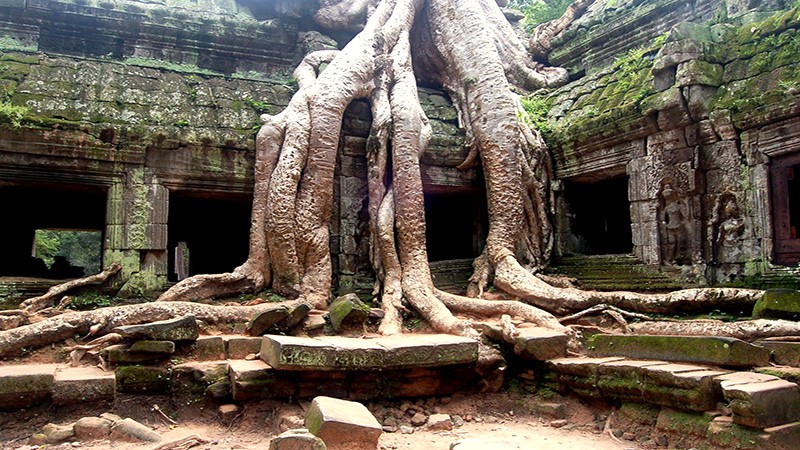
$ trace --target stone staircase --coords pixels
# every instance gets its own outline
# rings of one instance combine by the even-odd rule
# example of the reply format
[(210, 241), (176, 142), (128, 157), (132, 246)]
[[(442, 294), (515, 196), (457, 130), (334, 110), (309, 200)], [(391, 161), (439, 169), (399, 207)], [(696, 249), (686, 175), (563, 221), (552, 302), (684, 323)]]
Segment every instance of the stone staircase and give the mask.
[(577, 279), (584, 288), (594, 290), (623, 290), (654, 291), (673, 290), (688, 287), (685, 280), (671, 277), (667, 274), (646, 266), (637, 258), (632, 255), (570, 255), (561, 257), (548, 269), (549, 273), (563, 275)]
[(734, 439), (741, 448), (795, 448), (800, 440), (800, 388), (797, 383), (800, 373), (797, 367), (769, 367), (770, 361), (798, 365), (800, 342), (759, 342), (765, 345), (754, 345), (732, 338), (712, 337), (610, 335), (597, 335), (589, 341), (590, 355), (585, 357), (569, 357), (549, 359), (538, 364), (537, 382), (558, 392), (576, 394), (583, 397), (646, 405), (658, 408), (663, 412), (688, 413), (692, 421), (703, 424), (708, 441), (723, 448)]
[(321, 395), (360, 400), (448, 395), (473, 388), (478, 380), (474, 368), (478, 355), (477, 341), (446, 335), (405, 334), (401, 336), (364, 339), (333, 337), (307, 338), (268, 335), (263, 337), (221, 336), (198, 337), (184, 356), (194, 361), (177, 364), (164, 363), (164, 358), (175, 359), (175, 354), (158, 354), (149, 350), (147, 345), (107, 349), (106, 354), (115, 370), (104, 371), (96, 367), (68, 367), (64, 364), (0, 365), (0, 410), (14, 410), (51, 402), (56, 405), (113, 402), (117, 392), (133, 394), (170, 394), (178, 404), (188, 404), (207, 399), (222, 401), (244, 401), (258, 399), (308, 399)]

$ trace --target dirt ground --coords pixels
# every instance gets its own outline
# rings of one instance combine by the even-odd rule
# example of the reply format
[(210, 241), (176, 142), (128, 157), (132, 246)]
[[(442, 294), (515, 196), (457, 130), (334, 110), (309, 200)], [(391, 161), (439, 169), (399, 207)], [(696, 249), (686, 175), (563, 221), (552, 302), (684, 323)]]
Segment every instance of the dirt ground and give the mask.
[[(574, 399), (562, 399), (566, 413), (562, 419), (532, 412), (542, 400), (535, 397), (508, 393), (457, 396), (413, 401), (372, 403), (366, 404), (379, 419), (410, 407), (448, 414), (455, 418), (456, 426), (451, 430), (431, 431), (424, 425), (419, 427), (403, 426), (405, 432), (384, 432), (380, 440), (380, 449), (389, 450), (417, 449), (448, 450), (451, 444), (464, 440), (483, 439), (492, 444), (490, 449), (566, 449), (589, 448), (596, 450), (638, 449), (636, 442), (618, 441), (602, 431), (608, 411), (588, 406)], [(130, 417), (149, 426), (162, 435), (162, 443), (196, 434), (209, 442), (191, 448), (213, 450), (267, 450), (270, 440), (284, 429), (302, 426), (303, 412), (308, 403), (285, 403), (273, 401), (248, 402), (232, 422), (223, 424), (215, 405), (195, 405), (175, 410), (167, 397), (156, 397), (121, 395), (114, 404), (55, 408), (47, 406), (11, 413), (0, 413), (0, 449), (78, 448), (135, 450), (155, 448), (155, 444), (116, 442), (105, 440), (50, 445), (43, 447), (29, 445), (29, 438), (47, 423), (67, 424), (85, 416), (95, 416), (108, 411), (124, 417)], [(178, 424), (171, 424), (152, 409), (156, 405)], [(407, 423), (403, 415), (398, 424)]]

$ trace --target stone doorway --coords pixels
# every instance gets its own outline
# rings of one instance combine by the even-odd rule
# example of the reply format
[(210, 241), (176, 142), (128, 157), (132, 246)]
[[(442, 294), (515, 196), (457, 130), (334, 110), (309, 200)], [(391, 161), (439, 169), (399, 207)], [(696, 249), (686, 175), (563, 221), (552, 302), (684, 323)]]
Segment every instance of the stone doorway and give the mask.
[(433, 192), (429, 189), (425, 196), (426, 241), (429, 262), (463, 259), (471, 259), (479, 256), (482, 251), (488, 229), (488, 217), (485, 205), (485, 197), (478, 193), (442, 190)]
[(175, 281), (195, 274), (209, 274), (230, 272), (247, 259), (252, 202), (251, 195), (226, 193), (171, 191), (169, 201), (168, 234), (169, 272), (169, 281)]
[(624, 176), (597, 181), (566, 181), (564, 194), (566, 202), (569, 250), (577, 254), (590, 255), (628, 254), (633, 250), (630, 211), (630, 203), (628, 199), (628, 177)]
[[(97, 272), (97, 268), (101, 267), (103, 230), (105, 226), (107, 192), (103, 187), (66, 183), (32, 182), (0, 182), (0, 210), (3, 218), (0, 222), (0, 276), (28, 277), (54, 279), (77, 278)], [(88, 250), (81, 247), (93, 247)]]
[(771, 199), (774, 237), (775, 263), (782, 265), (797, 265), (800, 261), (800, 208), (800, 153), (773, 159), (770, 167), (771, 191), (770, 195)]

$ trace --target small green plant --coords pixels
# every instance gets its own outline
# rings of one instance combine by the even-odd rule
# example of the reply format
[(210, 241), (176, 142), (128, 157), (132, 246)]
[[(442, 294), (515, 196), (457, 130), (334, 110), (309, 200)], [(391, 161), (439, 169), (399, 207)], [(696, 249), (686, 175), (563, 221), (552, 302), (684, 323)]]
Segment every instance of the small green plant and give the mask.
[(173, 125), (180, 128), (188, 127), (191, 124), (186, 120), (179, 120), (175, 122), (174, 121)]
[(25, 116), (29, 115), (30, 109), (24, 106), (14, 105), (5, 101), (0, 101), (0, 124), (8, 124), (15, 128), (20, 128), (22, 121)]
[(94, 292), (87, 292), (82, 294), (72, 297), (71, 301), (67, 307), (70, 309), (82, 311), (111, 306), (111, 297)]
[(247, 98), (242, 101), (246, 104), (254, 109), (259, 113), (265, 113), (269, 114), (272, 112), (273, 106), (268, 103)]

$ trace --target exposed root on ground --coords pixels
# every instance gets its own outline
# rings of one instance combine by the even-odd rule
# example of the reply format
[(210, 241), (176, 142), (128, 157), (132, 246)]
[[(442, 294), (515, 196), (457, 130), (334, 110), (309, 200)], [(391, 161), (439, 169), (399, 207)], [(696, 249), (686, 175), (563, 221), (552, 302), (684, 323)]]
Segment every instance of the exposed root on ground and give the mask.
[(82, 278), (73, 280), (51, 287), (44, 295), (28, 299), (19, 304), (21, 309), (30, 314), (46, 308), (51, 307), (65, 295), (69, 292), (75, 289), (86, 286), (103, 284), (112, 276), (118, 273), (122, 267), (118, 264), (112, 264), (111, 266), (96, 274)]

